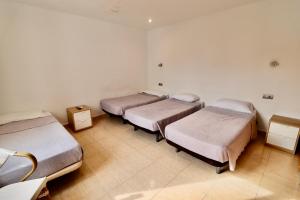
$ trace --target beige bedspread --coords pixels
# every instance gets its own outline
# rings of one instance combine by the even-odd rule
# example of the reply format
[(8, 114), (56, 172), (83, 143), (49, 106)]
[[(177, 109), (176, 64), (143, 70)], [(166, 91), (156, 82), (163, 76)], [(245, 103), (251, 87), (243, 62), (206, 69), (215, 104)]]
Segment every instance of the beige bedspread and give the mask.
[(166, 127), (165, 135), (167, 139), (181, 146), (198, 154), (222, 163), (229, 161), (230, 170), (233, 171), (236, 166), (236, 160), (244, 149), (250, 140), (256, 137), (256, 111), (250, 114), (214, 107), (207, 107)]

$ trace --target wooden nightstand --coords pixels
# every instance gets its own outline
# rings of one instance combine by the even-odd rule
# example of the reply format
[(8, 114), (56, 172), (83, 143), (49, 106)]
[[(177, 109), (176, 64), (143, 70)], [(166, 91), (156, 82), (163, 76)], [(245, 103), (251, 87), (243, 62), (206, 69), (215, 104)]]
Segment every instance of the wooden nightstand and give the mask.
[(295, 154), (298, 143), (299, 137), (300, 124), (300, 120), (281, 116), (275, 115), (273, 115), (270, 120), (269, 125), (269, 129), (267, 134), (266, 141), (267, 144), (285, 151), (291, 153)]
[(84, 105), (80, 106), (79, 106), (67, 108), (67, 110), (68, 120), (69, 124), (74, 131), (80, 131), (80, 130), (92, 127), (91, 109), (87, 106)]

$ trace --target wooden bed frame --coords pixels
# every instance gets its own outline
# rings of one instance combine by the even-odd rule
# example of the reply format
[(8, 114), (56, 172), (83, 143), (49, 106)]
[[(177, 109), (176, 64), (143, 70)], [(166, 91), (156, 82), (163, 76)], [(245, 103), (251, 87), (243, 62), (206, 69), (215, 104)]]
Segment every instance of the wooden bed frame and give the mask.
[(185, 152), (207, 163), (215, 167), (216, 167), (216, 173), (219, 174), (223, 172), (228, 170), (229, 168), (229, 161), (222, 163), (218, 161), (213, 160), (198, 154), (187, 149), (171, 141), (166, 139), (167, 143), (176, 148), (176, 152), (184, 151)]

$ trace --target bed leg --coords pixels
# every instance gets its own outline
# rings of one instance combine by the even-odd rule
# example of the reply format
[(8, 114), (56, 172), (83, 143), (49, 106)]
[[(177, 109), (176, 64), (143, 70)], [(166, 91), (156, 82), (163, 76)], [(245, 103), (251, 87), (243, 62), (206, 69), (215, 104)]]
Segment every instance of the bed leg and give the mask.
[(134, 126), (134, 131), (135, 131), (139, 130), (137, 126)]
[(179, 153), (181, 150), (182, 149), (176, 148), (176, 153)]
[(156, 142), (160, 142), (163, 138), (161, 137), (160, 132), (157, 132), (156, 135)]
[(123, 124), (127, 124), (127, 120), (125, 119), (123, 119)]
[(229, 164), (228, 163), (225, 165), (220, 167), (216, 167), (216, 173), (219, 174), (220, 174), (228, 170), (229, 168)]

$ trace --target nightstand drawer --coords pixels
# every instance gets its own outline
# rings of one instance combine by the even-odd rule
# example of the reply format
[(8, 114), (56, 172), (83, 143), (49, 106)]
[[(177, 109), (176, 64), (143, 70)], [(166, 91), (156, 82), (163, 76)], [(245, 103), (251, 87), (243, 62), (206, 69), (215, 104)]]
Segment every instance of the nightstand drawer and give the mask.
[(284, 137), (284, 136), (269, 132), (267, 140), (267, 144), (268, 143), (272, 145), (278, 146), (292, 151), (294, 150), (297, 143), (297, 138)]
[(73, 131), (79, 131), (86, 128), (92, 127), (91, 109), (88, 106), (82, 105), (80, 106), (79, 106), (67, 108), (67, 112), (69, 124)]
[(267, 134), (266, 141), (266, 143), (278, 148), (284, 151), (295, 154), (297, 147), (299, 138), (300, 120), (298, 119), (291, 118), (277, 115), (273, 115), (270, 120), (269, 125), (269, 130)]
[(90, 110), (86, 110), (88, 111), (77, 112), (79, 113), (74, 113), (74, 121), (75, 129), (78, 130), (79, 130), (92, 126), (91, 115)]
[(299, 128), (278, 123), (274, 122), (270, 124), (270, 127), (269, 132), (276, 133), (278, 135), (280, 135), (288, 137), (295, 139), (298, 137), (299, 132)]

